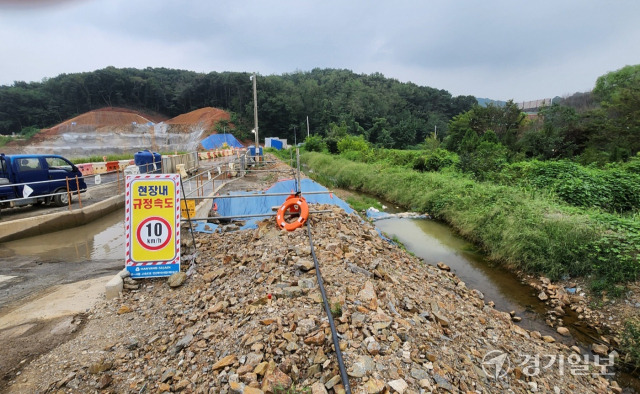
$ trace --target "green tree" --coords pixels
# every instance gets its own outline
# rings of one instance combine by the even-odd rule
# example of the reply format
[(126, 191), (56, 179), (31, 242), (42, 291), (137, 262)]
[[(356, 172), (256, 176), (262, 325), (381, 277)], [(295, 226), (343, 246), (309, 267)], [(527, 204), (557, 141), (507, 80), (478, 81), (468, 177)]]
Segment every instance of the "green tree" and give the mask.
[(478, 136), (481, 136), (489, 130), (494, 131), (501, 143), (515, 152), (518, 133), (526, 118), (525, 114), (521, 112), (516, 104), (511, 99), (503, 106), (496, 106), (491, 104), (485, 107), (476, 105), (469, 111), (453, 118), (449, 125), (447, 139), (444, 144), (446, 148), (457, 152), (460, 144), (469, 129), (474, 130)]
[(519, 148), (526, 156), (546, 160), (554, 158), (569, 158), (584, 150), (588, 135), (580, 126), (579, 120), (580, 118), (575, 109), (571, 107), (556, 104), (552, 104), (550, 107), (546, 107), (540, 110), (538, 114), (542, 120), (540, 126), (540, 121), (532, 123), (524, 133), (518, 143)]
[(640, 65), (626, 66), (619, 70), (603, 75), (597, 79), (593, 93), (601, 102), (602, 108), (606, 111), (607, 121), (604, 139), (608, 141), (606, 147), (611, 153), (615, 149), (628, 149), (631, 156), (640, 150)]

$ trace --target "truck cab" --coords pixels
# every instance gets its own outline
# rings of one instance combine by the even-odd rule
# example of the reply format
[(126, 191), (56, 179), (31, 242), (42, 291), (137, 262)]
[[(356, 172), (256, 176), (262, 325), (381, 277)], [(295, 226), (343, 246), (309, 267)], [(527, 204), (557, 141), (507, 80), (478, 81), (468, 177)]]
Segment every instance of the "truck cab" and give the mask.
[(12, 207), (38, 203), (52, 203), (58, 206), (68, 205), (68, 191), (74, 194), (86, 191), (86, 184), (81, 172), (66, 158), (56, 155), (44, 155), (32, 154), (10, 155), (0, 154), (0, 208)]

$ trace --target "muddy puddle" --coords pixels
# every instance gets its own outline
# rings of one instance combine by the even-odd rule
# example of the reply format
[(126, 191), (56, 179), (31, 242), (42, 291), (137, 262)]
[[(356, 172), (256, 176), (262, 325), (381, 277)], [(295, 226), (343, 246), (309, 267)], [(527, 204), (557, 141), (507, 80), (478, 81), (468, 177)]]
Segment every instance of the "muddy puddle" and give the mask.
[(122, 210), (118, 210), (90, 223), (79, 227), (3, 243), (0, 247), (0, 257), (23, 256), (33, 256), (45, 260), (73, 262), (74, 261), (122, 259), (124, 262), (124, 230), (123, 226), (124, 214)]

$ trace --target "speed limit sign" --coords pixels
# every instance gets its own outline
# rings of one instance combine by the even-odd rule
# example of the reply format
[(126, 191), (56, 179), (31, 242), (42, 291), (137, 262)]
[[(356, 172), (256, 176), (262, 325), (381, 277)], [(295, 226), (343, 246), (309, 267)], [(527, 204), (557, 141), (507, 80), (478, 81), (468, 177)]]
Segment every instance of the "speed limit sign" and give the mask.
[(143, 248), (153, 251), (159, 250), (165, 247), (171, 239), (172, 228), (168, 221), (160, 217), (151, 217), (142, 221), (138, 227), (136, 235), (138, 241)]
[(141, 174), (126, 176), (126, 215), (125, 219), (126, 239), (126, 267), (133, 278), (168, 276), (180, 270), (180, 177), (176, 174)]

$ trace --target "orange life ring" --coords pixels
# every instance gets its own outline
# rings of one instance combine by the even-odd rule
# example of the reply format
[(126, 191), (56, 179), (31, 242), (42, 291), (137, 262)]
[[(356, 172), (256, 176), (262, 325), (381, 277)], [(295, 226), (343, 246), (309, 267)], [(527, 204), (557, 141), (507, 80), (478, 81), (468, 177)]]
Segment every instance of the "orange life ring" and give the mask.
[[(307, 219), (309, 213), (309, 209), (305, 199), (303, 197), (291, 198), (292, 196), (286, 199), (282, 206), (279, 208), (276, 216), (276, 220), (277, 224), (280, 228), (288, 231), (292, 231), (303, 226)], [(300, 212), (298, 219), (290, 223), (286, 222), (284, 217), (287, 211), (289, 211), (292, 207), (294, 213), (296, 212), (294, 206), (297, 206)]]
[[(300, 211), (300, 209), (298, 205), (293, 205), (289, 210), (290, 212), (295, 213), (299, 213)], [(305, 201), (306, 203), (306, 201), (303, 196), (297, 197), (293, 194), (287, 197), (285, 201), (296, 198), (299, 198)]]
[(218, 210), (218, 206), (217, 203), (214, 202), (213, 205), (213, 210), (216, 211)]

